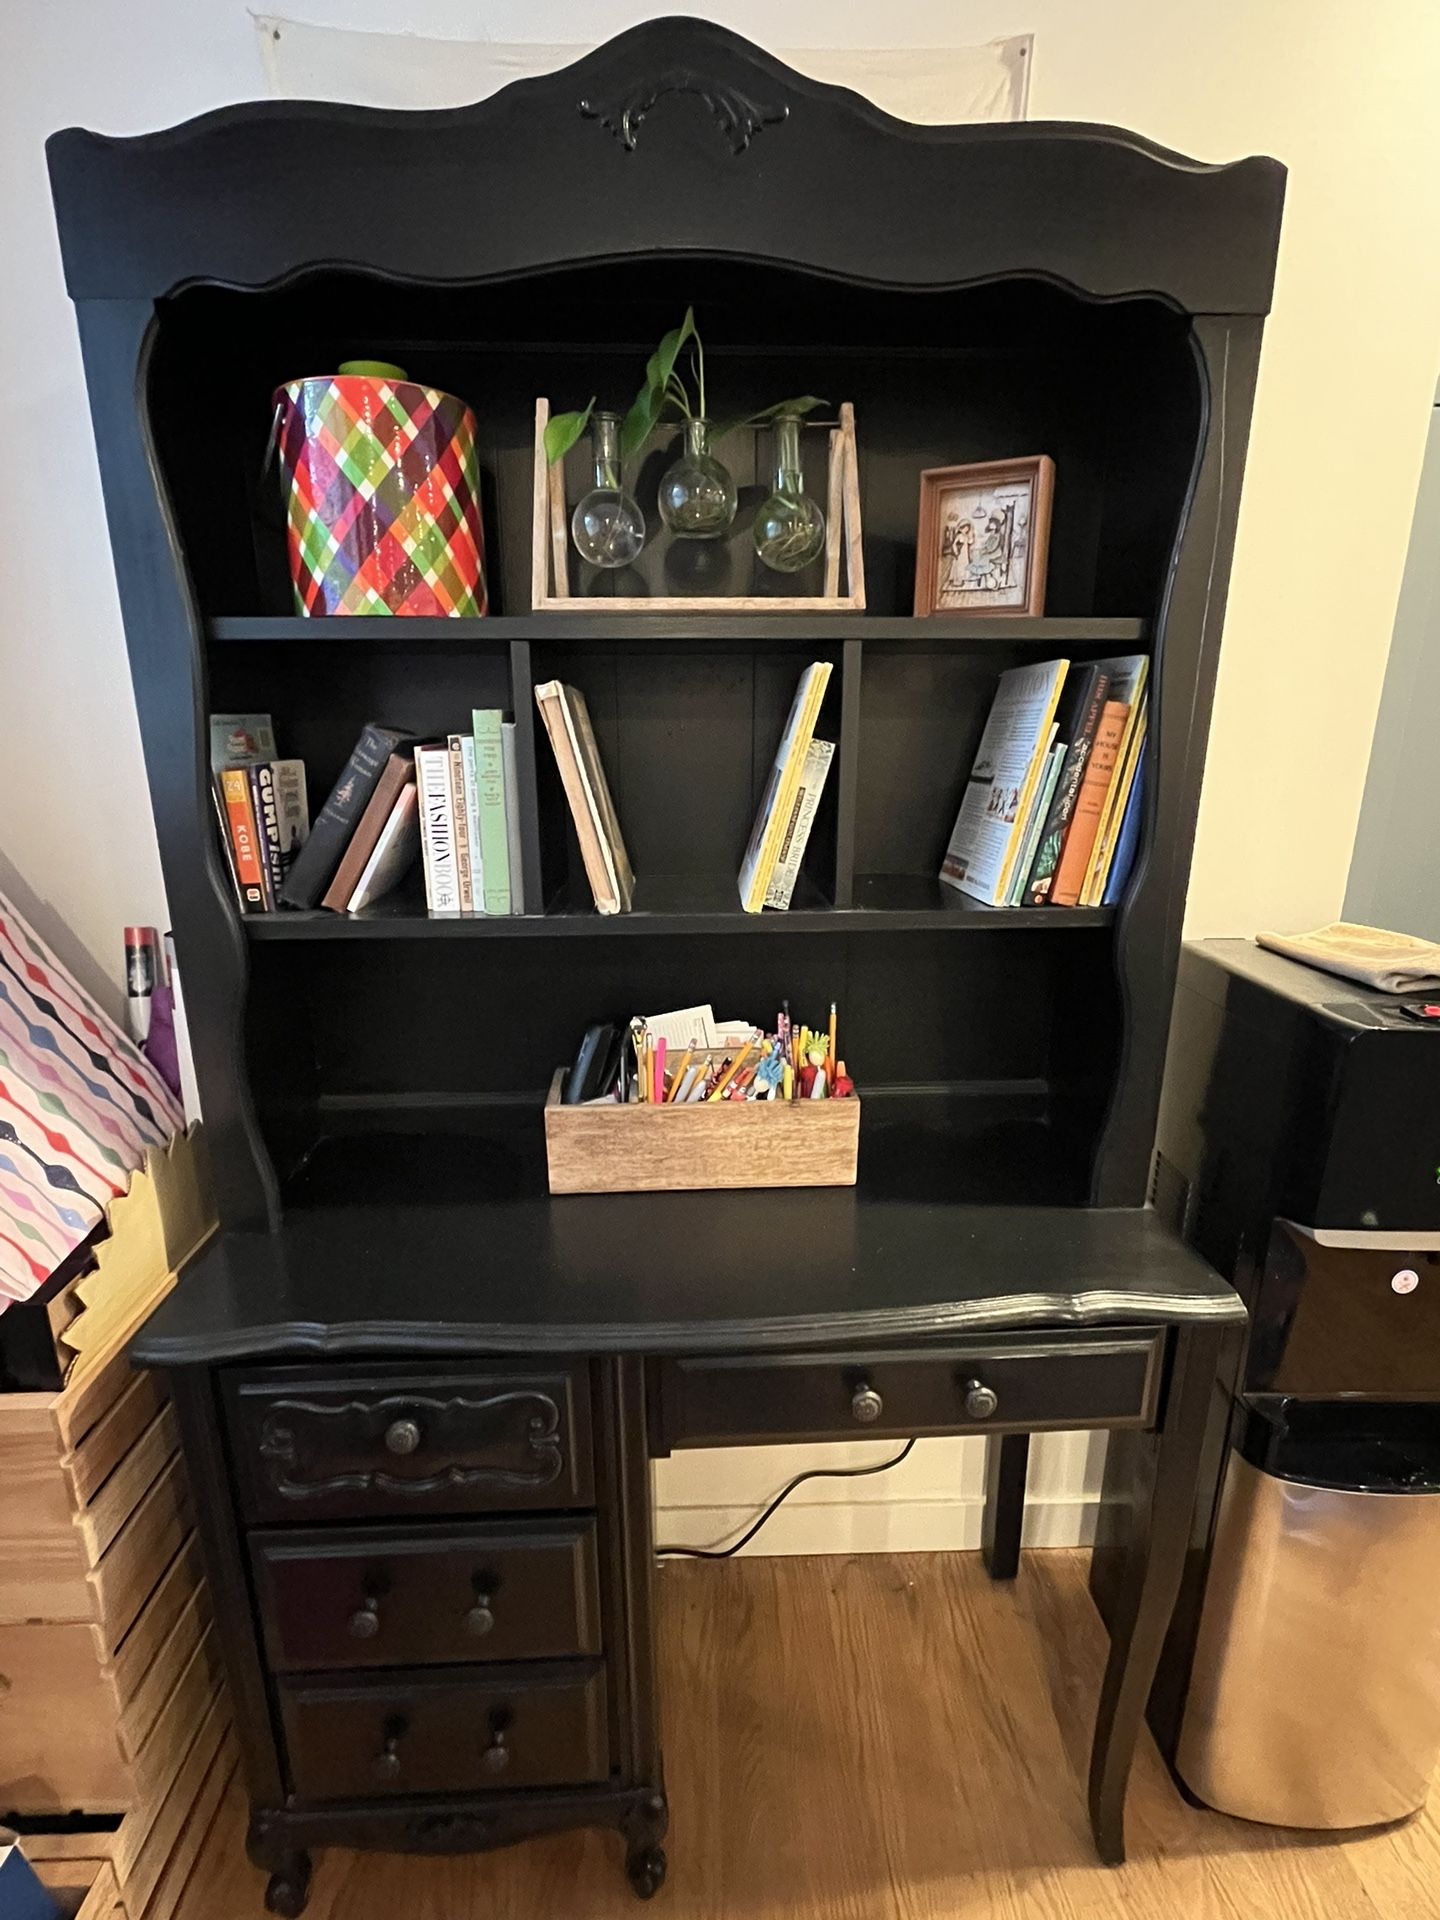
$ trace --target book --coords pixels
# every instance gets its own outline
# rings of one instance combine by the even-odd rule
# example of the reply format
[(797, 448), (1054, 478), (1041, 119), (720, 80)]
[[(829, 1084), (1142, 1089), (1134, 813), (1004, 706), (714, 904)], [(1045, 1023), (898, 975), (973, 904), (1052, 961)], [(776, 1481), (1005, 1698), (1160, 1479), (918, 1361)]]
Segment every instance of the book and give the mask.
[(473, 743), (468, 737), (453, 733), (447, 736), (449, 764), (451, 815), (454, 827), (455, 864), (460, 913), (471, 915), (480, 908), (472, 879), (471, 844), (464, 763), (466, 757), (473, 757)]
[(218, 771), (212, 773), (210, 787), (211, 799), (226, 867), (238, 903), (244, 912), (263, 910), (263, 889), (258, 902), (251, 902), (239, 877), (234, 844), (231, 833), (226, 803)]
[(209, 715), (210, 754), (212, 770), (275, 760), (277, 749), (272, 719), (269, 714), (213, 714)]
[(1143, 808), (1145, 767), (1148, 757), (1147, 742), (1142, 738), (1134, 762), (1134, 769), (1115, 841), (1113, 853), (1100, 902), (1106, 906), (1118, 905), (1123, 898), (1132, 873), (1138, 849)]
[(1108, 797), (1095, 850), (1092, 855), (1086, 887), (1081, 896), (1081, 904), (1091, 905), (1104, 903), (1108, 877), (1116, 853), (1133, 783), (1137, 774), (1147, 734), (1148, 722), (1143, 695), (1137, 724), (1127, 728), (1127, 738), (1122, 741), (1121, 753), (1125, 756), (1118, 764)]
[(739, 892), (745, 912), (760, 912), (776, 865), (779, 847), (790, 818), (793, 801), (832, 671), (831, 662), (814, 662), (803, 671), (779, 743), (739, 872)]
[(279, 826), (281, 858), (286, 874), (309, 832), (308, 795), (304, 761), (297, 758), (282, 758), (271, 761)]
[(462, 780), (466, 837), (468, 842), (471, 872), (473, 908), (476, 913), (484, 913), (484, 870), (478, 807), (478, 795), (475, 771), (474, 740), (472, 735), (464, 738), (462, 758)]
[(1085, 768), (1109, 689), (1109, 670), (1103, 663), (1091, 663), (1078, 667), (1069, 677), (1057, 710), (1057, 738), (1067, 749), (1046, 817), (1037, 840), (1021, 899), (1024, 905), (1045, 905), (1063, 851), (1064, 841), (1084, 776)]
[(1081, 889), (1085, 881), (1105, 799), (1115, 775), (1117, 757), (1130, 709), (1125, 702), (1112, 699), (1106, 701), (1087, 763), (1079, 793), (1050, 890), (1050, 904), (1061, 907), (1078, 905)]
[(410, 870), (420, 852), (420, 835), (418, 791), (413, 776), (409, 782), (401, 786), (347, 903), (347, 910), (355, 914), (393, 890)]
[(502, 763), (510, 889), (510, 912), (523, 912), (523, 867), (516, 725), (515, 721), (502, 721)]
[(267, 907), (274, 909), (286, 873), (282, 856), (279, 817), (275, 798), (273, 769), (270, 762), (259, 762), (246, 767), (255, 824), (257, 845), (265, 870)]
[(414, 751), (402, 749), (391, 753), (345, 849), (335, 873), (320, 902), (322, 908), (337, 912), (345, 912), (402, 790), (415, 781)]
[(461, 910), (450, 767), (449, 745), (417, 746), (414, 751), (418, 792), (421, 841), (427, 908), (432, 915), (458, 916)]
[(1297, 961), (1389, 993), (1431, 992), (1440, 987), (1440, 944), (1417, 937), (1353, 923), (1335, 922), (1308, 934), (1290, 936), (1267, 932), (1255, 935), (1257, 944)]
[(815, 816), (835, 751), (834, 743), (812, 739), (806, 752), (790, 815), (780, 842), (774, 871), (766, 890), (764, 905), (777, 910), (789, 910)]
[(1006, 897), (1006, 905), (1016, 906), (1021, 904), (1035, 852), (1067, 751), (1066, 745), (1058, 739), (1058, 727), (1052, 726), (1051, 739), (1029, 811)]
[(1001, 675), (939, 875), (941, 880), (987, 905), (1005, 904), (1025, 820), (1048, 748), (1070, 662), (1059, 660), (1011, 669)]
[(216, 776), (224, 809), (242, 906), (247, 913), (265, 911), (267, 907), (266, 875), (264, 863), (258, 846), (247, 768), (239, 766), (221, 769)]
[(288, 872), (280, 895), (284, 905), (309, 909), (318, 903), (334, 874), (392, 752), (412, 738), (407, 731), (370, 722), (365, 725), (341, 773)]
[(1107, 697), (1129, 703), (1129, 713), (1117, 756), (1117, 776), (1107, 794), (1085, 883), (1080, 896), (1081, 904), (1098, 904), (1103, 893), (1102, 863), (1108, 859), (1119, 824), (1118, 812), (1124, 807), (1124, 790), (1128, 790), (1128, 777), (1138, 748), (1137, 733), (1144, 723), (1150, 663), (1148, 655), (1134, 655), (1098, 662), (1109, 672), (1111, 683)]
[(474, 764), (478, 824), (483, 868), (483, 912), (503, 916), (511, 911), (508, 837), (506, 824), (502, 726), (503, 716), (499, 710), (489, 709), (472, 712)]
[(582, 693), (557, 680), (537, 684), (534, 690), (576, 829), (585, 869), (597, 910), (607, 914), (630, 910), (633, 900), (634, 878)]

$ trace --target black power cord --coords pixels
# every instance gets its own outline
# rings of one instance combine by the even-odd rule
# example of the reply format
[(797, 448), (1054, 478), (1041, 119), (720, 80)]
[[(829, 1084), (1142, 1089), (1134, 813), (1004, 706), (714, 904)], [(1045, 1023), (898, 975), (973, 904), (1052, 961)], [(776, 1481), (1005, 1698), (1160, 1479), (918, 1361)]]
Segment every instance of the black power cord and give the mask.
[(796, 1476), (775, 1496), (738, 1540), (726, 1548), (701, 1548), (679, 1545), (661, 1545), (654, 1550), (657, 1557), (681, 1556), (715, 1560), (722, 1560), (733, 1556), (753, 1539), (794, 1491), (807, 1482), (816, 1479), (865, 1477), (886, 1472), (900, 1465), (910, 1454), (916, 1443), (916, 1437), (911, 1437), (892, 1458), (872, 1465), (858, 1467), (810, 1469)]

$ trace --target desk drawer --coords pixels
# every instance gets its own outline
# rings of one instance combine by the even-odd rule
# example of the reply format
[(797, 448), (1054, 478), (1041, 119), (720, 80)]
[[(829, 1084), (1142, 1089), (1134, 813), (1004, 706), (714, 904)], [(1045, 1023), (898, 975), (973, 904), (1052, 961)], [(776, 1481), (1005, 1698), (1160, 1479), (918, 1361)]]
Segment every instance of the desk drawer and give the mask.
[(479, 1670), (472, 1668), (433, 1669), (427, 1673), (387, 1672), (345, 1680), (281, 1680), (279, 1694), (293, 1789), (298, 1799), (308, 1802), (590, 1784), (608, 1778), (607, 1706), (603, 1663), (594, 1660)]
[(501, 1521), (444, 1527), (290, 1529), (251, 1536), (251, 1551), (270, 1665), (274, 1671), (556, 1658), (601, 1652), (594, 1519)]
[(281, 1368), (227, 1376), (225, 1394), (240, 1497), (248, 1520), (302, 1523), (315, 1518), (366, 1518), (586, 1505), (591, 1487), (587, 1377), (583, 1368), (532, 1369), (495, 1363), (473, 1371), (380, 1367), (364, 1370)]
[(675, 1447), (745, 1442), (830, 1441), (869, 1435), (941, 1434), (1000, 1429), (1073, 1429), (1091, 1426), (1146, 1426), (1154, 1420), (1163, 1332), (1026, 1341), (978, 1342), (866, 1355), (778, 1355), (767, 1357), (679, 1359), (665, 1365), (661, 1393), (665, 1444)]

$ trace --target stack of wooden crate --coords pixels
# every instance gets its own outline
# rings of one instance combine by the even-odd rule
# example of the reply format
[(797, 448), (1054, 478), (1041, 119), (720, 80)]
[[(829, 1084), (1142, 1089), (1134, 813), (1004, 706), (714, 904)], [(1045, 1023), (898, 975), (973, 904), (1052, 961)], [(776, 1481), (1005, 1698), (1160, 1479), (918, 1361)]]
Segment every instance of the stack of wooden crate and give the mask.
[[(74, 1356), (60, 1392), (0, 1394), (0, 1815), (23, 1816), (25, 1850), (44, 1880), (59, 1887), (93, 1884), (82, 1911), (90, 1920), (169, 1920), (234, 1764), (229, 1713), (173, 1421), (161, 1380), (129, 1369), (125, 1345), (184, 1257), (209, 1229), (195, 1133), (150, 1156), (127, 1196), (113, 1206), (97, 1270), (76, 1284), (75, 1315), (62, 1336)], [(52, 1819), (57, 1830), (36, 1833), (35, 1823)]]

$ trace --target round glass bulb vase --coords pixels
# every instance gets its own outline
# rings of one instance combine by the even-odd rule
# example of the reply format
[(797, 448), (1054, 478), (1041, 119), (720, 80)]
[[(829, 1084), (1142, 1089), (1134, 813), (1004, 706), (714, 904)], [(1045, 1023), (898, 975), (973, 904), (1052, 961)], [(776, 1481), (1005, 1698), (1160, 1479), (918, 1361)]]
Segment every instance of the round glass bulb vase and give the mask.
[(825, 544), (825, 516), (817, 504), (804, 493), (800, 451), (800, 421), (797, 415), (780, 415), (775, 424), (775, 488), (758, 510), (753, 525), (754, 544), (761, 563), (780, 574), (797, 574), (819, 556)]
[(735, 517), (738, 495), (732, 475), (709, 451), (710, 422), (702, 417), (685, 420), (683, 451), (661, 478), (658, 496), (660, 515), (667, 528), (676, 538), (713, 539), (726, 535)]
[(594, 464), (594, 485), (577, 504), (571, 519), (572, 541), (582, 560), (601, 568), (618, 569), (634, 563), (644, 546), (646, 530), (643, 514), (634, 498), (620, 484), (620, 418), (614, 413), (596, 413), (592, 416), (591, 439)]

